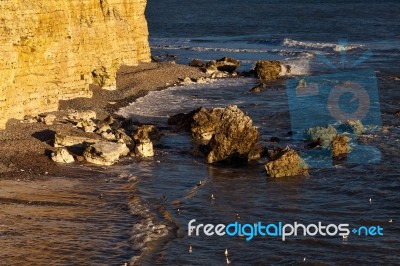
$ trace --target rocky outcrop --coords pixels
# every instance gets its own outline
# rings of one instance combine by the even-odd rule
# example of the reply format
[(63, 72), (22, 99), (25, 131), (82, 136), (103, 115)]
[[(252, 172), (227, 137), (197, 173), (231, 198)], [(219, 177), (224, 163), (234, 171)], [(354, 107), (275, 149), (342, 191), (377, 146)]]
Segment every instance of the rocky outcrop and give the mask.
[(233, 73), (236, 69), (240, 67), (240, 62), (237, 60), (232, 58), (226, 57), (224, 57), (220, 59), (215, 61), (211, 61), (206, 65), (207, 69), (218, 71), (228, 72), (229, 73)]
[(206, 109), (202, 107), (187, 114), (180, 114), (170, 117), (169, 124), (176, 125), (178, 130), (185, 130), (191, 132), (193, 138), (202, 142), (199, 147), (195, 148), (194, 153), (199, 155), (202, 154), (206, 155), (208, 163), (227, 162), (246, 162), (250, 160), (259, 158), (264, 153), (265, 149), (258, 143), (259, 134), (258, 129), (254, 126), (250, 117), (246, 115), (235, 105), (230, 105), (225, 108)]
[(83, 0), (67, 0), (63, 1), (53, 0), (39, 1), (7, 0), (0, 2), (0, 41), (1, 45), (0, 56), (0, 73), (2, 80), (0, 87), (0, 128), (4, 128), (6, 121), (11, 118), (21, 119), (26, 115), (33, 115), (57, 110), (59, 100), (64, 100), (76, 97), (90, 97), (89, 84), (94, 83), (106, 89), (115, 89), (116, 83), (115, 79), (116, 73), (120, 65), (136, 65), (141, 61), (150, 62), (150, 52), (148, 42), (148, 31), (144, 13), (147, 0), (95, 0), (91, 1)]
[(280, 178), (278, 177), (301, 176), (308, 176), (308, 166), (300, 156), (300, 155), (290, 148), (285, 148), (287, 149), (281, 150), (276, 151), (271, 157), (270, 161), (265, 164), (266, 173), (271, 177)]
[(88, 162), (99, 165), (104, 165), (108, 166), (112, 165), (120, 159), (118, 158), (128, 155), (129, 151), (128, 147), (124, 144), (109, 142), (101, 141), (88, 147), (83, 154), (84, 157)]
[(268, 81), (272, 81), (277, 79), (289, 73), (290, 73), (290, 66), (286, 66), (284, 65), (279, 61), (275, 61), (261, 60), (256, 63), (256, 65), (255, 69), (257, 78)]
[(339, 158), (345, 156), (349, 153), (351, 149), (349, 144), (350, 140), (346, 135), (337, 135), (339, 136), (335, 136), (332, 141), (332, 157), (335, 158)]
[(151, 125), (143, 125), (136, 130), (136, 132), (134, 132), (133, 137), (135, 144), (135, 151), (134, 149), (135, 156), (140, 157), (150, 157), (154, 156), (153, 140), (154, 141), (158, 141), (161, 137), (160, 133), (159, 132), (155, 126)]

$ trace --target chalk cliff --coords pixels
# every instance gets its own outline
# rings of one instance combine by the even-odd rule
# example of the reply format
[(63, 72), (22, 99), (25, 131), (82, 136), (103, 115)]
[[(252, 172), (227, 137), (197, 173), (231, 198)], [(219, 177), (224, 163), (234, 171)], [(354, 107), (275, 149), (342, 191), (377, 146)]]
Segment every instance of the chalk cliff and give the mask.
[(146, 5), (146, 0), (40, 0), (36, 1), (26, 0), (0, 0), (0, 74), (1, 78), (0, 89), (0, 129), (4, 127), (8, 119), (13, 118), (21, 119), (26, 115), (35, 115), (39, 113), (57, 110), (59, 100), (77, 97), (90, 97), (89, 84), (94, 83), (99, 85), (106, 89), (114, 89), (116, 72), (121, 64), (134, 65), (141, 61), (150, 61), (150, 51), (148, 43), (148, 29), (144, 13)]

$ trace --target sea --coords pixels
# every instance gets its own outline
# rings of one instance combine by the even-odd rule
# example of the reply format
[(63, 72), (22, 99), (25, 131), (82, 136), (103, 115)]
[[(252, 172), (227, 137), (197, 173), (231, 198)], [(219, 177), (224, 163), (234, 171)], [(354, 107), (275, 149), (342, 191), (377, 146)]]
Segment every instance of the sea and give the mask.
[[(321, 164), (316, 164), (308, 177), (274, 179), (268, 178), (263, 166), (267, 159), (261, 159), (241, 167), (208, 165), (203, 158), (192, 155), (194, 145), (189, 135), (166, 130), (155, 159), (141, 161), (129, 167), (137, 177), (136, 192), (148, 207), (154, 210), (160, 222), (168, 224), (172, 231), (143, 263), (150, 265), (223, 265), (230, 262), (234, 265), (374, 265), (397, 265), (400, 258), (400, 193), (400, 119), (393, 115), (400, 107), (400, 81), (394, 79), (400, 72), (400, 1), (295, 1), (279, 0), (185, 1), (171, 0), (155, 1), (149, 0), (147, 9), (152, 55), (157, 58), (185, 64), (196, 58), (207, 61), (229, 56), (241, 61), (240, 71), (250, 71), (258, 60), (279, 60), (291, 66), (291, 74), (282, 81), (270, 85), (259, 94), (252, 94), (249, 90), (259, 82), (253, 78), (237, 78), (217, 80), (210, 83), (172, 87), (162, 91), (152, 92), (119, 112), (144, 123), (153, 123), (166, 128), (168, 116), (182, 112), (187, 112), (202, 106), (209, 108), (234, 104), (251, 117), (261, 133), (260, 142), (271, 150), (277, 145), (269, 140), (275, 136), (281, 140), (278, 146), (289, 147), (299, 151), (304, 149), (304, 143), (288, 134), (298, 123), (292, 119), (308, 121), (315, 118), (314, 112), (326, 112), (326, 109), (306, 108), (293, 101), (289, 92), (292, 80), (319, 80), (327, 77), (342, 81), (337, 72), (347, 72), (351, 81), (370, 84), (370, 107), (378, 107), (374, 112), (380, 118), (383, 129), (365, 134), (368, 145), (375, 148), (365, 150), (367, 160)], [(258, 235), (249, 240), (244, 236), (206, 236), (202, 230), (198, 236), (189, 236), (188, 223), (195, 218), (194, 224), (252, 224), (260, 222), (267, 224), (292, 224), (296, 222), (304, 224), (348, 224), (350, 229), (377, 226), (384, 228), (383, 236), (359, 235), (352, 233), (346, 238), (339, 236), (305, 236), (300, 233), (283, 241), (280, 237)], [(228, 249), (228, 257), (223, 253)]]
[[(255, 78), (241, 77), (214, 80), (205, 84), (192, 84), (151, 92), (118, 112), (142, 123), (156, 124), (163, 133), (161, 141), (155, 145), (156, 156), (149, 159), (130, 159), (113, 168), (99, 170), (99, 179), (82, 177), (80, 187), (96, 185), (96, 191), (91, 194), (83, 193), (90, 211), (86, 220), (72, 221), (86, 228), (87, 237), (74, 237), (58, 246), (71, 251), (59, 263), (76, 261), (90, 265), (122, 265), (128, 263), (144, 265), (400, 265), (400, 118), (394, 115), (400, 108), (400, 1), (343, 1), (313, 0), (303, 1), (273, 0), (201, 0), (197, 1), (169, 0), (148, 0), (146, 12), (152, 56), (162, 60), (186, 64), (195, 58), (207, 61), (229, 56), (241, 61), (240, 71), (250, 71), (258, 60), (279, 60), (291, 67), (291, 73), (255, 95), (249, 90), (259, 82)], [(213, 108), (235, 104), (249, 116), (260, 132), (260, 142), (271, 151), (276, 147), (289, 147), (300, 152), (304, 150), (304, 141), (293, 138), (293, 132), (299, 121), (313, 121), (317, 112), (327, 112), (326, 108), (309, 108), (311, 103), (299, 105), (290, 93), (294, 81), (304, 80), (308, 82), (326, 80), (334, 83), (343, 82), (343, 75), (336, 73), (348, 73), (348, 81), (368, 87), (369, 103), (379, 121), (378, 130), (365, 133), (358, 144), (368, 146), (361, 160), (334, 162), (325, 158), (325, 163), (316, 163), (307, 177), (271, 178), (267, 176), (264, 167), (267, 159), (263, 158), (238, 166), (207, 164), (205, 158), (193, 155), (194, 144), (189, 133), (177, 132), (167, 122), (169, 116), (202, 107)], [(296, 222), (305, 225), (332, 225), (331, 229), (343, 223), (349, 230), (349, 236), (312, 234), (304, 235), (300, 229), (298, 236), (290, 235), (283, 241), (281, 234), (263, 236), (259, 234), (249, 239), (250, 227), (234, 236), (214, 234), (208, 237), (202, 229), (189, 235), (188, 223), (192, 221), (193, 226), (201, 224), (271, 225), (292, 225)], [(105, 197), (98, 206), (105, 206), (101, 214), (94, 214), (99, 193)], [(79, 247), (79, 238), (84, 240), (85, 247)], [(279, 138), (279, 143), (271, 142), (271, 137)], [(49, 234), (63, 234), (63, 229)]]

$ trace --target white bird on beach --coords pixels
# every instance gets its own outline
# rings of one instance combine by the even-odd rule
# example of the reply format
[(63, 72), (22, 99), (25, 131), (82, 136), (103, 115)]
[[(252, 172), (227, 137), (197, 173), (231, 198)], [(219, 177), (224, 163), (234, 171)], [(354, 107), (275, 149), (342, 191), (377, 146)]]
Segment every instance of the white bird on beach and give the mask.
[(228, 250), (226, 248), (224, 253), (227, 258), (228, 256)]
[(231, 264), (231, 260), (227, 257), (226, 258), (226, 263), (227, 265)]
[(393, 219), (391, 219), (390, 218), (389, 223), (392, 223), (393, 221)]
[(372, 202), (372, 198), (370, 198), (369, 201), (370, 205)]
[(304, 257), (303, 260), (303, 262), (306, 261), (306, 257)]
[(211, 200), (215, 200), (216, 199), (213, 193), (211, 196)]
[(348, 235), (343, 235), (342, 238), (343, 236), (343, 241), (347, 241), (348, 239)]
[(192, 253), (193, 249), (192, 250), (192, 246), (189, 246), (189, 253)]

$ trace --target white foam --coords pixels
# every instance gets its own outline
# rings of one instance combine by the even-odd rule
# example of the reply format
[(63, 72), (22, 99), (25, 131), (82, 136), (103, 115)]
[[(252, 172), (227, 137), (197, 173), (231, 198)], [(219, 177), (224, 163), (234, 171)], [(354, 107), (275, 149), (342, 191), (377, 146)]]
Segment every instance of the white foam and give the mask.
[(355, 49), (359, 49), (364, 47), (363, 45), (359, 44), (348, 44), (344, 47), (340, 45), (337, 43), (329, 43), (317, 42), (303, 41), (299, 41), (287, 38), (285, 38), (282, 44), (283, 46), (292, 47), (296, 47), (315, 48), (320, 49), (331, 48), (335, 52), (340, 52), (344, 49), (347, 51)]
[(180, 86), (171, 87), (165, 90), (149, 92), (146, 96), (140, 98), (126, 107), (122, 108), (117, 113), (127, 118), (132, 117), (142, 122), (159, 122), (160, 117), (164, 120), (169, 116), (177, 113), (190, 111), (200, 106), (209, 107), (213, 107), (224, 106), (225, 102), (224, 101), (223, 96), (213, 97), (213, 99), (196, 96), (202, 94), (201, 90), (205, 89), (218, 90), (215, 92), (221, 92), (220, 90), (227, 87), (243, 84), (251, 83), (253, 81), (243, 78), (235, 78), (229, 79), (212, 80), (211, 83), (201, 84), (196, 83)]

